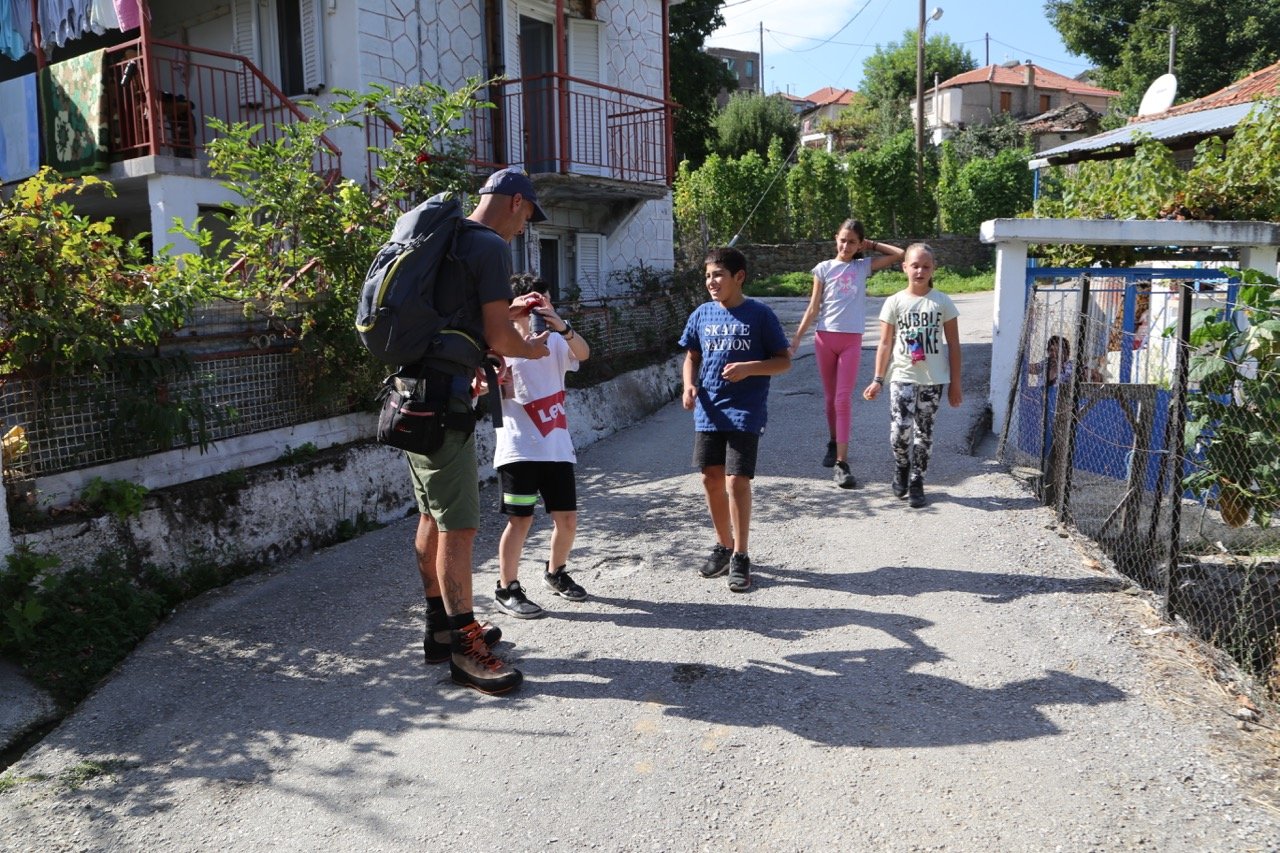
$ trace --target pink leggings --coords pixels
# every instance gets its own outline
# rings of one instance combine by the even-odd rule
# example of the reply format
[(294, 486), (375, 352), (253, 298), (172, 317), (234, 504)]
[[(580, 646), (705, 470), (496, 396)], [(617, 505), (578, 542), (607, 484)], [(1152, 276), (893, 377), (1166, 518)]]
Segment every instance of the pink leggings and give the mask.
[(851, 400), (856, 383), (861, 354), (862, 333), (849, 333), (818, 330), (815, 334), (815, 350), (818, 367), (825, 394), (825, 412), (829, 428), (837, 443), (848, 443), (851, 426)]

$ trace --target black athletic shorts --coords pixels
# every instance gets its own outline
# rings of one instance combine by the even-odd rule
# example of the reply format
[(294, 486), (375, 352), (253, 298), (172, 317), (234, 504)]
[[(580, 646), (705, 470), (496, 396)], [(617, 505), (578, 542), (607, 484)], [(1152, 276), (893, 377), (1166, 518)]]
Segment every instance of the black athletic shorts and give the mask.
[(696, 432), (693, 456), (693, 465), (700, 470), (711, 466), (724, 466), (726, 474), (732, 476), (744, 476), (750, 479), (754, 477), (757, 459), (759, 438), (758, 434), (736, 431), (718, 431), (714, 432)]
[(502, 490), (501, 509), (502, 514), (518, 516), (532, 516), (539, 494), (542, 498), (546, 512), (573, 511), (577, 510), (575, 474), (573, 462), (547, 462), (523, 461), (506, 464), (498, 468)]

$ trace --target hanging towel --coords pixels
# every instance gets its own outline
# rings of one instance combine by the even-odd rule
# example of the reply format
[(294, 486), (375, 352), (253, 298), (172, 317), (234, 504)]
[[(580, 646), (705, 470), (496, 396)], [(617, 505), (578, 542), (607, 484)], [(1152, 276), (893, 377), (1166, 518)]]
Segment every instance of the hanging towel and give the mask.
[(119, 23), (119, 29), (124, 30), (129, 30), (140, 26), (139, 0), (113, 0)]
[(119, 30), (121, 27), (113, 0), (92, 0), (90, 9), (89, 18), (90, 29), (97, 34), (102, 34), (107, 30)]
[(18, 59), (32, 52), (32, 16), (30, 3), (25, 0), (0, 0), (0, 52), (12, 59)]
[(104, 64), (105, 50), (100, 49), (46, 67), (40, 73), (40, 92), (44, 162), (66, 176), (78, 175), (100, 170), (106, 166), (108, 134), (104, 84)]
[(0, 182), (6, 183), (25, 179), (37, 173), (40, 164), (39, 127), (37, 110), (36, 75), (32, 74), (0, 82)]

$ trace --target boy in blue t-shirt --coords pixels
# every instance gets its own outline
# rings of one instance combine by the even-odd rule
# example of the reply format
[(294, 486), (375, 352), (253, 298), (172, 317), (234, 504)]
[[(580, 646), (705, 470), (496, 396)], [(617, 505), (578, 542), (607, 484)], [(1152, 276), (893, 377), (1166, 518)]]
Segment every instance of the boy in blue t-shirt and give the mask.
[(750, 587), (750, 562), (747, 551), (751, 506), (751, 481), (755, 472), (759, 439), (767, 422), (767, 400), (770, 378), (790, 369), (789, 341), (772, 309), (743, 295), (747, 261), (741, 252), (730, 247), (711, 250), (705, 260), (705, 283), (712, 300), (701, 305), (691, 314), (679, 343), (687, 350), (683, 370), (683, 408), (695, 411), (695, 438), (693, 464), (700, 469), (717, 543), (699, 571), (706, 578), (727, 574), (730, 591), (743, 592)]

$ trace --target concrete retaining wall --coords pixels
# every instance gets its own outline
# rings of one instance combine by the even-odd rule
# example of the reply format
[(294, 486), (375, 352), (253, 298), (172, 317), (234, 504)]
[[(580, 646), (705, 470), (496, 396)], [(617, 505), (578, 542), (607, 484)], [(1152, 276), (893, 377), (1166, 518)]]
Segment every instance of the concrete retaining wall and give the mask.
[[(834, 240), (787, 244), (743, 244), (738, 246), (746, 255), (751, 276), (755, 278), (769, 275), (811, 270), (818, 263), (834, 256)], [(993, 248), (982, 243), (977, 236), (944, 235), (940, 237), (910, 238), (885, 238), (885, 242), (904, 247), (914, 242), (926, 242), (933, 246), (939, 266), (959, 268), (992, 266), (995, 256)], [(875, 240), (877, 235), (869, 235)]]
[[(202, 562), (267, 564), (333, 541), (339, 528), (363, 519), (384, 523), (417, 511), (402, 452), (365, 440), (330, 447), (303, 461), (287, 464), (278, 462), (250, 468), (231, 466), (216, 476), (162, 488), (148, 494), (141, 515), (122, 521), (111, 516), (79, 517), (33, 533), (13, 532), (13, 543), (61, 557), (64, 565), (88, 565), (97, 554), (116, 550), (173, 572)], [(575, 446), (581, 448), (636, 422), (675, 398), (681, 385), (679, 356), (657, 366), (634, 371), (588, 389), (569, 389), (567, 407)], [(494, 432), (487, 420), (476, 429), (481, 480), (493, 477)], [(350, 418), (365, 419), (366, 436), (374, 435), (374, 415), (347, 416), (342, 426), (350, 428)], [(159, 460), (167, 469), (171, 460)]]

